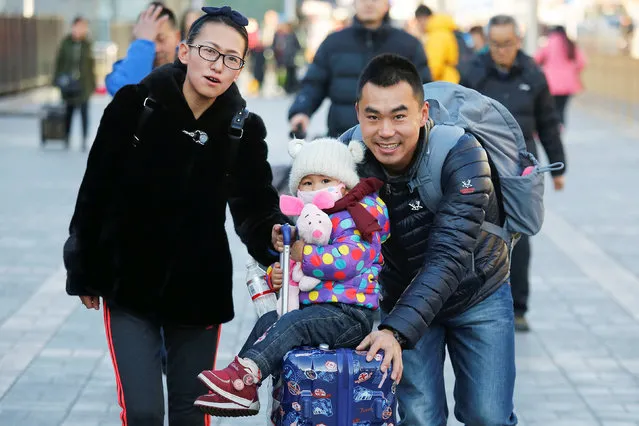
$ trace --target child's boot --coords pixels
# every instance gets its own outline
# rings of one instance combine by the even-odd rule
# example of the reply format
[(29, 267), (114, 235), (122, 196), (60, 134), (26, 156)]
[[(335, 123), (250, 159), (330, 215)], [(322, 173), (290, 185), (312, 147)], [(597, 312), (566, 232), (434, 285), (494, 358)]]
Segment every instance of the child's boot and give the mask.
[(205, 370), (197, 377), (214, 393), (201, 396), (193, 403), (203, 411), (213, 416), (224, 417), (233, 417), (250, 416), (258, 414), (260, 409), (258, 394), (258, 383), (261, 378), (259, 369), (252, 360), (237, 357), (224, 370)]

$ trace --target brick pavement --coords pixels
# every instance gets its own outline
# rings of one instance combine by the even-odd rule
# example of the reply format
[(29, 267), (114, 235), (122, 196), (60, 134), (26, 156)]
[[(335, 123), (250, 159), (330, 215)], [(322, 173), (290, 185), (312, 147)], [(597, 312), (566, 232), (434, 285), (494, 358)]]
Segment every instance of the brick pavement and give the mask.
[[(634, 195), (639, 153), (636, 135), (639, 125), (609, 120), (587, 112), (582, 105), (573, 105), (566, 139), (570, 163), (566, 192), (557, 195), (548, 189), (546, 222), (543, 232), (534, 239), (533, 281), (530, 319), (534, 332), (517, 336), (517, 363), (516, 406), (523, 425), (599, 425), (612, 426), (639, 425), (639, 244), (639, 203)], [(0, 117), (0, 222), (0, 425), (83, 425), (119, 425), (113, 374), (107, 353), (100, 313), (85, 311), (76, 299), (64, 296), (64, 274), (60, 267), (61, 247), (87, 156), (77, 151), (77, 138), (68, 153), (54, 144), (40, 150), (35, 118), (25, 115)], [(224, 326), (218, 363), (226, 364), (237, 351), (255, 319), (243, 281), (246, 252), (229, 227), (234, 256), (236, 319)], [(289, 102), (281, 97), (269, 100), (251, 99), (248, 107), (263, 115), (269, 128), (270, 159), (275, 164), (288, 161), (284, 143), (287, 133), (284, 112)], [(264, 425), (263, 413), (258, 417), (229, 421), (213, 420), (214, 425)], [(107, 98), (96, 98), (93, 102), (92, 122), (96, 125)], [(313, 135), (321, 130), (324, 118), (314, 119)], [(448, 380), (448, 392), (452, 395), (452, 380)], [(450, 366), (445, 373), (452, 379)]]

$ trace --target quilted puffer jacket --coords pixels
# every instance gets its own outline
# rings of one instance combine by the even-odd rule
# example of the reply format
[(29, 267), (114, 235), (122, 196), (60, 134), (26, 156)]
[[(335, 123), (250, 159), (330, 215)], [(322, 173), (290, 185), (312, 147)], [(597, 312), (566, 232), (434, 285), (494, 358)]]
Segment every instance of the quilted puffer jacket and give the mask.
[(330, 34), (321, 44), (301, 84), (301, 88), (288, 114), (289, 119), (296, 114), (301, 113), (311, 116), (320, 106), (325, 98), (330, 98), (331, 104), (327, 119), (328, 136), (336, 137), (358, 123), (354, 106), (357, 100), (357, 83), (361, 73), (372, 58), (385, 53), (393, 53), (409, 59), (417, 69), (424, 84), (431, 81), (427, 60), (422, 44), (417, 39), (400, 29), (392, 27), (388, 16), (381, 27), (375, 30), (367, 29), (355, 16), (352, 25), (340, 31)]
[(386, 182), (379, 195), (388, 206), (391, 225), (391, 237), (383, 246), (384, 266), (379, 279), (382, 288), (381, 307), (388, 315), (379, 327), (397, 330), (407, 341), (404, 347), (412, 348), (420, 339), (432, 322), (459, 314), (488, 297), (509, 279), (509, 259), (507, 246), (503, 240), (480, 229), (484, 220), (501, 225), (499, 203), (494, 188), (486, 152), (471, 134), (462, 136), (450, 152), (443, 166), (441, 181), (443, 196), (435, 214), (423, 205), (415, 188), (412, 192), (407, 184), (417, 172), (421, 157), (425, 152), (426, 142), (422, 139), (411, 168), (402, 176), (388, 176), (369, 150), (360, 168), (361, 176), (374, 176)]

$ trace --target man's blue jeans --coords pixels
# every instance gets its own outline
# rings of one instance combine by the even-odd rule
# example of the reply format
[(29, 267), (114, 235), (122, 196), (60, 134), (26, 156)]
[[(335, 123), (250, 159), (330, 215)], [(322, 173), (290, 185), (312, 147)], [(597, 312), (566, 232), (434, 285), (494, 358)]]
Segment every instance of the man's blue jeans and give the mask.
[(508, 426), (517, 424), (513, 401), (515, 374), (514, 325), (513, 303), (509, 284), (504, 284), (491, 296), (457, 316), (432, 324), (413, 350), (403, 351), (404, 372), (397, 393), (399, 404), (400, 426), (443, 426), (447, 424), (448, 413), (443, 374), (446, 345), (449, 351), (456, 379), (454, 390), (455, 416), (460, 422), (468, 426)]

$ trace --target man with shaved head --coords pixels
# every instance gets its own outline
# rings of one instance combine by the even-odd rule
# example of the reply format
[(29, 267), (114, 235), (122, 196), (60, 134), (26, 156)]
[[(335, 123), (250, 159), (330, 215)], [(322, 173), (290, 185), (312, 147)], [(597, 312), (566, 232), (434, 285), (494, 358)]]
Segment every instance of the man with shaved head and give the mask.
[[(434, 212), (424, 205), (418, 185), (428, 185), (422, 165), (430, 150), (432, 122), (429, 116), (429, 104), (416, 69), (407, 59), (392, 55), (382, 55), (372, 60), (363, 72), (358, 84), (356, 110), (363, 141), (368, 149), (359, 170), (361, 177), (376, 177), (385, 183), (379, 193), (389, 212), (392, 237), (381, 247), (385, 262), (379, 277), (381, 318), (380, 328), (368, 335), (357, 349), (369, 349), (369, 356), (382, 349), (387, 357), (392, 357), (393, 368), (403, 372), (397, 390), (401, 425), (414, 426), (446, 426), (448, 414), (443, 370), (447, 348), (455, 373), (455, 416), (463, 425), (510, 426), (518, 424), (513, 409), (515, 370), (513, 312), (510, 288), (508, 246), (500, 237), (481, 231), (484, 223), (500, 223), (499, 201), (493, 184), (486, 151), (472, 134), (467, 133), (455, 140), (442, 166), (440, 179), (442, 196)], [(350, 140), (352, 135), (349, 131), (341, 139)]]

